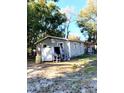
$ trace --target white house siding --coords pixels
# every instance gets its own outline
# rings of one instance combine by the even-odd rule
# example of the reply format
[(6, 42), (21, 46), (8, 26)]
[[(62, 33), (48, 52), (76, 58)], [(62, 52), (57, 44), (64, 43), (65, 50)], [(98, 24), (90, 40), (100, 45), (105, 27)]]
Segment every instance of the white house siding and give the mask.
[(71, 57), (79, 56), (80, 55), (84, 54), (84, 47), (83, 43), (77, 42), (71, 42), (70, 40), (70, 49)]
[[(46, 44), (47, 46), (47, 47), (51, 48), (59, 46), (58, 45), (58, 43), (62, 42), (64, 45), (64, 53), (69, 56), (69, 48), (67, 44), (69, 42), (65, 40), (56, 39), (52, 39), (52, 40), (56, 41), (52, 43), (50, 38), (48, 38), (46, 39), (40, 44), (41, 48), (41, 54), (42, 56), (43, 45)], [(51, 59), (51, 61), (52, 61), (52, 60)]]
[[(37, 49), (40, 48), (41, 54), (42, 57), (43, 55), (42, 56), (43, 45), (46, 44), (49, 49), (50, 47), (52, 51), (54, 47), (57, 47), (59, 42), (62, 42), (64, 45), (64, 54), (67, 54), (65, 55), (70, 57), (70, 58), (78, 56), (84, 54), (84, 47), (83, 42), (76, 42), (67, 40), (57, 39), (52, 38), (52, 39), (54, 42), (51, 41), (51, 38), (46, 38), (48, 39), (43, 40), (43, 42), (42, 42), (37, 45)], [(47, 54), (46, 55), (47, 57)]]
[(42, 44), (41, 45), (41, 49), (44, 44), (45, 44), (49, 47), (57, 47), (59, 42), (62, 42), (64, 45), (65, 52), (68, 52), (68, 47), (67, 42), (69, 42), (65, 40), (53, 39), (55, 42), (53, 43), (52, 44), (51, 39), (47, 38), (49, 39), (44, 40)]

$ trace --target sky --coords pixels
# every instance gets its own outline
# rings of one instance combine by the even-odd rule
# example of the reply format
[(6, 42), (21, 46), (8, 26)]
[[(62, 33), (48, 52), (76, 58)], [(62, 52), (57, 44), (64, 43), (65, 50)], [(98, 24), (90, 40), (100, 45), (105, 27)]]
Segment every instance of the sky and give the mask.
[(81, 32), (80, 33), (80, 29), (76, 23), (76, 21), (74, 21), (77, 17), (77, 16), (82, 8), (86, 7), (87, 1), (88, 0), (59, 0), (57, 3), (57, 4), (61, 9), (67, 13), (68, 18), (72, 17), (71, 18), (71, 22), (72, 21), (70, 25), (69, 26), (70, 35), (75, 35), (80, 37), (82, 39), (80, 40), (85, 40), (85, 38)]

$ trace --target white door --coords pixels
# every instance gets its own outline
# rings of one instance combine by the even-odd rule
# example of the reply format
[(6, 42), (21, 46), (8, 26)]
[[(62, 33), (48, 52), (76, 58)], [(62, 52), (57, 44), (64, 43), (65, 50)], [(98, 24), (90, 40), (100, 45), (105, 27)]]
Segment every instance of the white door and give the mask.
[(52, 61), (53, 57), (52, 55), (53, 49), (49, 47), (46, 47), (42, 49), (42, 61)]

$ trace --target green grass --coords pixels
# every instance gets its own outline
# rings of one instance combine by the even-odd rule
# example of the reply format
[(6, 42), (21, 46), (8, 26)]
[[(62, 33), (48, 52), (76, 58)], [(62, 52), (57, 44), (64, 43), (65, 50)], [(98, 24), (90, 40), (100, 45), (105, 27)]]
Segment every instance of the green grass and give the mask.
[(35, 63), (35, 59), (27, 59), (27, 63), (29, 64), (30, 63)]
[[(93, 61), (97, 60), (97, 55), (85, 55), (87, 54), (83, 55), (73, 58), (76, 59), (81, 60), (79, 61), (84, 63), (86, 64), (82, 64), (86, 67), (84, 69), (85, 73), (89, 74), (90, 73), (98, 71), (97, 70), (97, 66), (95, 66), (89, 65), (89, 60), (93, 60)], [(73, 68), (77, 68), (76, 64), (75, 66), (74, 64)]]
[(74, 63), (72, 66), (73, 69), (74, 67), (74, 69), (79, 67), (79, 64), (81, 66), (82, 65), (86, 66), (90, 61), (88, 60), (96, 61), (94, 60), (98, 60), (97, 59), (96, 55), (83, 55), (76, 57), (71, 60), (74, 61), (76, 60), (77, 62), (77, 64)]
[(97, 55), (87, 55), (86, 54), (72, 58), (74, 59), (78, 59), (89, 60), (97, 60)]
[(87, 59), (87, 58), (91, 60), (96, 60), (97, 59), (97, 55), (83, 55), (82, 58)]
[(86, 72), (84, 73), (89, 73), (96, 72), (97, 71), (97, 67), (95, 66), (87, 66), (84, 71)]

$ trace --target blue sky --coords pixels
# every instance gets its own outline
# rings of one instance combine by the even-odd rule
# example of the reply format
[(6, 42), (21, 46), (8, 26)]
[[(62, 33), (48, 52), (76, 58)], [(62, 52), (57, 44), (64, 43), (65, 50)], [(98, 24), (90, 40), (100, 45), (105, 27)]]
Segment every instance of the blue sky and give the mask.
[[(71, 16), (71, 20), (75, 20), (76, 19), (78, 14), (79, 14), (79, 12), (82, 8), (86, 7), (87, 1), (88, 0), (59, 0), (57, 4), (61, 9), (67, 9), (71, 8), (69, 9), (73, 11), (67, 16)], [(69, 29), (70, 32), (71, 30), (70, 34), (73, 35), (79, 36), (81, 39), (82, 40), (84, 40), (85, 39), (80, 31), (80, 28), (77, 26), (76, 21), (72, 21), (74, 22), (71, 22)]]

